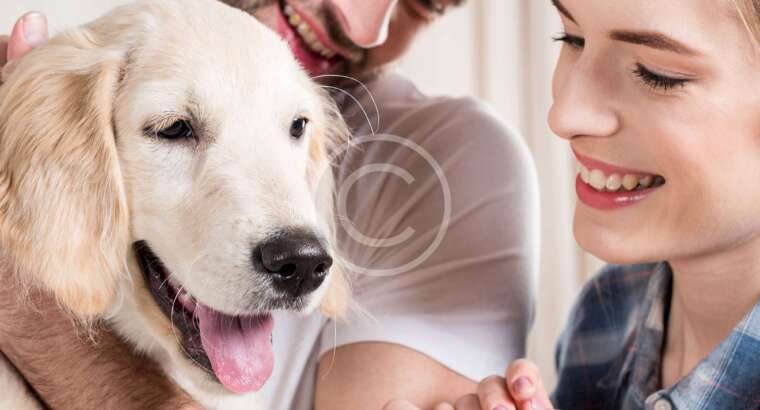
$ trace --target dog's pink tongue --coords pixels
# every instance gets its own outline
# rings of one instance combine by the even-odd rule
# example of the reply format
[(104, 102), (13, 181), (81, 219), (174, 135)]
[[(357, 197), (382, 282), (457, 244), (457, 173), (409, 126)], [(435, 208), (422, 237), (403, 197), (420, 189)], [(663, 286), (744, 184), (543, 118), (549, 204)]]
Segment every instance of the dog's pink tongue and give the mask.
[(273, 320), (271, 316), (247, 317), (232, 317), (215, 311), (198, 303), (195, 313), (198, 317), (202, 344), (217, 377), (226, 388), (236, 393), (245, 393), (260, 390), (271, 375), (274, 363), (272, 341)]

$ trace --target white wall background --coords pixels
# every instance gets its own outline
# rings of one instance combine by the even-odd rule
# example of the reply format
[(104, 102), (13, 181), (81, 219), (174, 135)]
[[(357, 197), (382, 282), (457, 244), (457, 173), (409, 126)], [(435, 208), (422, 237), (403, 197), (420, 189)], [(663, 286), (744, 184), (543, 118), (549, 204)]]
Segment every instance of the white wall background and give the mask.
[[(419, 83), (422, 89), (432, 94), (474, 95), (489, 101), (505, 120), (522, 132), (536, 158), (541, 186), (542, 204), (542, 260), (538, 301), (538, 315), (530, 341), (529, 356), (536, 360), (553, 383), (553, 348), (570, 306), (583, 279), (598, 267), (598, 263), (577, 248), (571, 236), (572, 212), (575, 197), (573, 185), (574, 165), (566, 145), (552, 135), (545, 122), (551, 101), (550, 84), (551, 75), (558, 48), (549, 38), (560, 31), (559, 21), (548, 0), (470, 0), (469, 5), (451, 13), (425, 33), (401, 64), (403, 70)], [(9, 32), (14, 20), (27, 10), (41, 10), (48, 14), (53, 32), (93, 19), (126, 0), (1, 0), (0, 5), (0, 32)]]

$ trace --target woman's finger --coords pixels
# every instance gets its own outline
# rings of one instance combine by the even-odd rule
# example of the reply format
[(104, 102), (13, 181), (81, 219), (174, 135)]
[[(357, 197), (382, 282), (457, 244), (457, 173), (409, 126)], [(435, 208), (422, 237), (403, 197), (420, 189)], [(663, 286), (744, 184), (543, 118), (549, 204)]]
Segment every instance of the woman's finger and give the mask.
[(503, 377), (497, 376), (492, 376), (483, 380), (478, 386), (477, 392), (480, 403), (482, 409), (487, 410), (516, 410), (516, 404), (510, 396), (507, 388), (506, 381)]
[(551, 409), (552, 406), (542, 381), (539, 370), (535, 364), (525, 359), (521, 359), (512, 363), (507, 371), (507, 386), (511, 396), (519, 405), (519, 410), (527, 409), (536, 410)]
[(484, 410), (480, 405), (479, 397), (475, 394), (469, 394), (471, 395), (464, 396), (457, 400), (455, 404), (455, 410)]
[(47, 42), (48, 38), (48, 29), (47, 20), (44, 14), (37, 12), (30, 12), (21, 17), (16, 23), (12, 31), (7, 48), (7, 61), (11, 61), (22, 57), (35, 48)]

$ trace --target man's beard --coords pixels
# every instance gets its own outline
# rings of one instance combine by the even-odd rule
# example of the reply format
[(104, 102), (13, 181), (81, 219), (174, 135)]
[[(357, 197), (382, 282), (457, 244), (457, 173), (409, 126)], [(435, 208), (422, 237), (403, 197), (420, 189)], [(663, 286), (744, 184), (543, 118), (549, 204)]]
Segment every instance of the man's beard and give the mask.
[[(367, 60), (366, 51), (355, 45), (353, 43), (340, 28), (341, 24), (339, 19), (335, 14), (323, 9), (313, 11), (326, 21), (325, 27), (331, 39), (345, 49), (353, 50), (362, 54), (362, 58), (358, 62), (350, 63), (345, 59), (337, 69), (338, 71), (330, 74), (347, 75), (360, 78), (367, 81), (377, 75), (380, 69), (374, 70), (367, 70)], [(261, 20), (263, 16), (268, 21), (262, 14), (264, 10), (272, 6), (280, 7), (279, 2), (282, 0), (220, 0), (225, 4), (242, 10)], [(321, 82), (333, 83), (340, 82), (336, 77), (329, 79), (323, 79)], [(361, 0), (364, 1), (375, 1), (373, 0)]]

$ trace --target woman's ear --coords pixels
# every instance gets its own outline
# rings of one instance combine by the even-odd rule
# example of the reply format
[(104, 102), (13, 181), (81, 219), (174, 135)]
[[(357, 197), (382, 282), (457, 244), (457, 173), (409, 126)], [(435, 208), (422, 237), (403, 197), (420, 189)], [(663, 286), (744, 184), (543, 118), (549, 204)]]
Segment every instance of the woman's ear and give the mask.
[(98, 36), (86, 29), (78, 29), (58, 37), (20, 60), (0, 89), (0, 245), (21, 280), (49, 289), (62, 304), (78, 316), (85, 319), (104, 313), (114, 297), (119, 277), (125, 273), (129, 236), (128, 211), (116, 147), (112, 120), (113, 104), (126, 55), (95, 43)]

